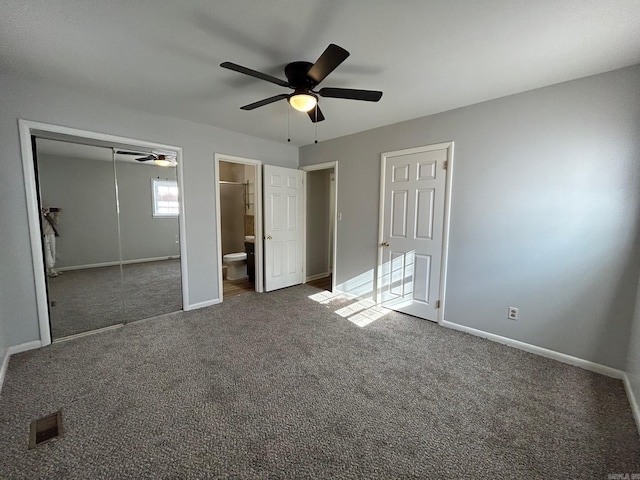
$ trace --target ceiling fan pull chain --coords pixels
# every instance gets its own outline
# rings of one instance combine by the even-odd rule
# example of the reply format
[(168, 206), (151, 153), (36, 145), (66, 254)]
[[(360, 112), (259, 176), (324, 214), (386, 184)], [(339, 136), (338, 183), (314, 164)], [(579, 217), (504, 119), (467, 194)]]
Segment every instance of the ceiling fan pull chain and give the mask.
[(315, 129), (315, 144), (319, 143), (318, 142), (318, 116), (319, 104), (317, 104), (315, 110), (315, 123), (314, 121)]
[(287, 104), (287, 133), (288, 131), (287, 140), (289, 144), (291, 140), (290, 137), (290, 111), (291, 109), (288, 103)]

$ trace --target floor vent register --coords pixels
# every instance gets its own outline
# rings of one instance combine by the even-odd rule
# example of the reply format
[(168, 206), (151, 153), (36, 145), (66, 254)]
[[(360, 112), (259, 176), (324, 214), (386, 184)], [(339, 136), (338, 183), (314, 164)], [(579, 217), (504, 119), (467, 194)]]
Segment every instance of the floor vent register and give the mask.
[(31, 422), (29, 440), (29, 448), (32, 449), (48, 441), (61, 436), (62, 432), (62, 418), (61, 411), (52, 414)]

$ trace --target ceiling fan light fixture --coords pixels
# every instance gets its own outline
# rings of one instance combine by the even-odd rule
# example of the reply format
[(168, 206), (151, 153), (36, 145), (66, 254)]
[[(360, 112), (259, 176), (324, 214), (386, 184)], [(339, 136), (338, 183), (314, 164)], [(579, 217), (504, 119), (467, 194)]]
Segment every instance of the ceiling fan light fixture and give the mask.
[(317, 97), (314, 95), (307, 92), (296, 92), (290, 96), (288, 100), (291, 106), (295, 109), (302, 112), (308, 112), (314, 108), (317, 104)]
[(165, 167), (173, 167), (177, 165), (175, 158), (170, 158), (172, 157), (166, 158), (158, 158), (153, 160), (153, 163), (158, 166)]

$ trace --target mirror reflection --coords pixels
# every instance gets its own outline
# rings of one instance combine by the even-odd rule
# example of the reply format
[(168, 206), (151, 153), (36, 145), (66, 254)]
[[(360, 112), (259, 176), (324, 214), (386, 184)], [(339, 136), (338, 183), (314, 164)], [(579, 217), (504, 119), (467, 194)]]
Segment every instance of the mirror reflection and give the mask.
[(158, 166), (156, 158), (129, 156), (116, 153), (116, 176), (118, 187), (120, 232), (124, 286), (124, 309), (125, 321), (134, 321), (180, 310), (182, 306), (180, 262), (179, 227), (178, 219), (179, 209), (179, 197), (175, 166)]
[(149, 161), (138, 161), (143, 155), (114, 154), (114, 149), (37, 138), (35, 144), (37, 181), (42, 212), (41, 221), (43, 251), (46, 270), (50, 321), (52, 338), (57, 339), (182, 309), (178, 215), (178, 194), (175, 160), (166, 168), (156, 164), (161, 162), (157, 155)]

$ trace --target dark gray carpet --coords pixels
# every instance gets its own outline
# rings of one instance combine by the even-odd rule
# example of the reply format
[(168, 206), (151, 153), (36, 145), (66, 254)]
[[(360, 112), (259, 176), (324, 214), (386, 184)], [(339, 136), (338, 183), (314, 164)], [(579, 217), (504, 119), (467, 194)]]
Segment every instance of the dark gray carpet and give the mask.
[(179, 259), (124, 265), (124, 305), (122, 279), (119, 266), (66, 271), (61, 273), (58, 277), (48, 279), (49, 298), (57, 303), (50, 309), (52, 339), (57, 339), (88, 331), (177, 311), (182, 309), (181, 276)]
[[(606, 479), (608, 474), (640, 472), (640, 441), (621, 382), (393, 312), (362, 328), (332, 312), (345, 303), (320, 304), (307, 297), (319, 291), (306, 285), (265, 294), (250, 293), (228, 299), (221, 305), (191, 312), (182, 312), (13, 356), (0, 399), (0, 477), (15, 479), (269, 478), (578, 479)], [(29, 421), (62, 408), (65, 435), (33, 450), (26, 450)]]

